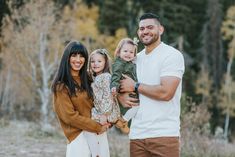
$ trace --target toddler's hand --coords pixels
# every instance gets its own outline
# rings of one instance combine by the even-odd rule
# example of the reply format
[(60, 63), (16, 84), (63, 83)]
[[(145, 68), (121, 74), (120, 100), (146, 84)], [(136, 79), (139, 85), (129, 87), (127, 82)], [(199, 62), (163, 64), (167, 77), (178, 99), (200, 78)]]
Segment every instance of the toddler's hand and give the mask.
[(117, 92), (116, 87), (112, 87), (114, 88), (111, 88), (111, 92), (114, 98), (115, 97), (117, 96)]
[(99, 120), (101, 125), (106, 125), (108, 123), (107, 118), (107, 116), (103, 114), (99, 116)]

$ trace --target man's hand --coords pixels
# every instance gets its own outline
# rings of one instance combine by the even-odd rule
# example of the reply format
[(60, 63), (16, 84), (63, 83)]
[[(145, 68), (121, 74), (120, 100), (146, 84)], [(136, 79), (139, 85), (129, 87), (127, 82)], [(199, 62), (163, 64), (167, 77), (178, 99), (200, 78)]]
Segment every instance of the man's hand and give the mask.
[(121, 103), (123, 107), (127, 108), (131, 108), (133, 106), (137, 106), (140, 104), (136, 102), (138, 102), (138, 99), (130, 97), (129, 94), (130, 93), (121, 93), (120, 95), (119, 93), (117, 97), (120, 103)]
[(120, 92), (133, 92), (135, 89), (135, 81), (126, 75), (122, 74), (122, 76), (125, 78), (121, 80), (120, 83)]

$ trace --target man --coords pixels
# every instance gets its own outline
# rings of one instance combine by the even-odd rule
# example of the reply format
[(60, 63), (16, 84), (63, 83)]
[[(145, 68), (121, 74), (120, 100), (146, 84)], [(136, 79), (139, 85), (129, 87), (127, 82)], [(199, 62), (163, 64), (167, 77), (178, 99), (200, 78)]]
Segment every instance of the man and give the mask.
[[(180, 135), (180, 101), (182, 86), (182, 78), (184, 71), (184, 59), (181, 53), (174, 48), (161, 42), (161, 36), (164, 32), (164, 28), (161, 24), (159, 17), (157, 15), (150, 13), (145, 13), (140, 18), (139, 23), (138, 34), (140, 41), (144, 44), (145, 48), (138, 54), (136, 63), (137, 67), (137, 74), (138, 82), (135, 82), (127, 76), (121, 82), (121, 92), (129, 92), (138, 91), (140, 100), (138, 112), (132, 121), (131, 128), (129, 136), (130, 140), (130, 157), (179, 157), (180, 151), (179, 137)], [(130, 107), (136, 104), (134, 98), (128, 97), (128, 94), (122, 94), (117, 97), (124, 107)]]

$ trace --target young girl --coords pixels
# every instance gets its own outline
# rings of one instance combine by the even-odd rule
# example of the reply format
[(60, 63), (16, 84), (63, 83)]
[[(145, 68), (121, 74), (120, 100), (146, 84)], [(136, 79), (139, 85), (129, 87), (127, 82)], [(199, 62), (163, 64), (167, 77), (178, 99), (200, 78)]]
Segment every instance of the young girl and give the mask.
[(88, 53), (84, 45), (77, 41), (70, 41), (65, 48), (60, 64), (59, 68), (55, 76), (55, 78), (52, 84), (52, 89), (54, 101), (53, 102), (53, 107), (61, 126), (68, 141), (67, 149), (66, 153), (66, 157), (79, 157), (77, 156), (86, 157), (90, 157), (90, 151), (84, 133), (86, 131), (97, 133), (101, 134), (107, 130), (108, 125), (102, 125), (91, 119), (91, 108), (93, 107), (92, 96), (93, 96), (87, 71)]
[[(137, 51), (137, 42), (132, 40), (128, 38), (123, 38), (119, 43), (114, 53), (116, 58), (112, 66), (113, 74), (112, 73), (111, 84), (111, 89), (113, 96), (116, 96), (120, 89), (120, 81), (122, 78), (122, 74), (124, 74), (130, 77), (135, 81), (137, 82), (136, 67), (134, 61), (136, 57)], [(136, 113), (138, 109), (138, 105), (129, 109), (122, 118), (120, 118), (116, 125), (119, 129), (120, 128), (123, 133), (129, 133), (128, 121), (135, 116)], [(136, 91), (134, 94), (130, 93), (130, 97), (138, 98), (138, 94)]]
[[(110, 83), (111, 79), (110, 68), (108, 53), (105, 49), (97, 49), (91, 53), (89, 63), (89, 70), (92, 75), (94, 79), (94, 81), (91, 85), (94, 95), (94, 106), (92, 109), (92, 118), (103, 125), (107, 123), (116, 123), (118, 119), (120, 116), (120, 110), (118, 105), (114, 100), (111, 93), (110, 88)], [(109, 157), (109, 153), (107, 137), (106, 131), (105, 133), (99, 135), (92, 133), (87, 133), (86, 136), (87, 137), (89, 146), (92, 153), (92, 157), (97, 157), (95, 156), (104, 157)]]

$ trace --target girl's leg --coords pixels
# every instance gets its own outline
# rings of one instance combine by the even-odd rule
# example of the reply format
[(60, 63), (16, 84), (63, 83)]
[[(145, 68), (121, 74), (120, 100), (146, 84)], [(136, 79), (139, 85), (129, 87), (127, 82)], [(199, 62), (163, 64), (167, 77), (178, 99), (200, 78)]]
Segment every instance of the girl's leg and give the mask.
[(124, 120), (128, 121), (135, 116), (138, 110), (139, 106), (134, 106), (128, 110), (123, 117)]

